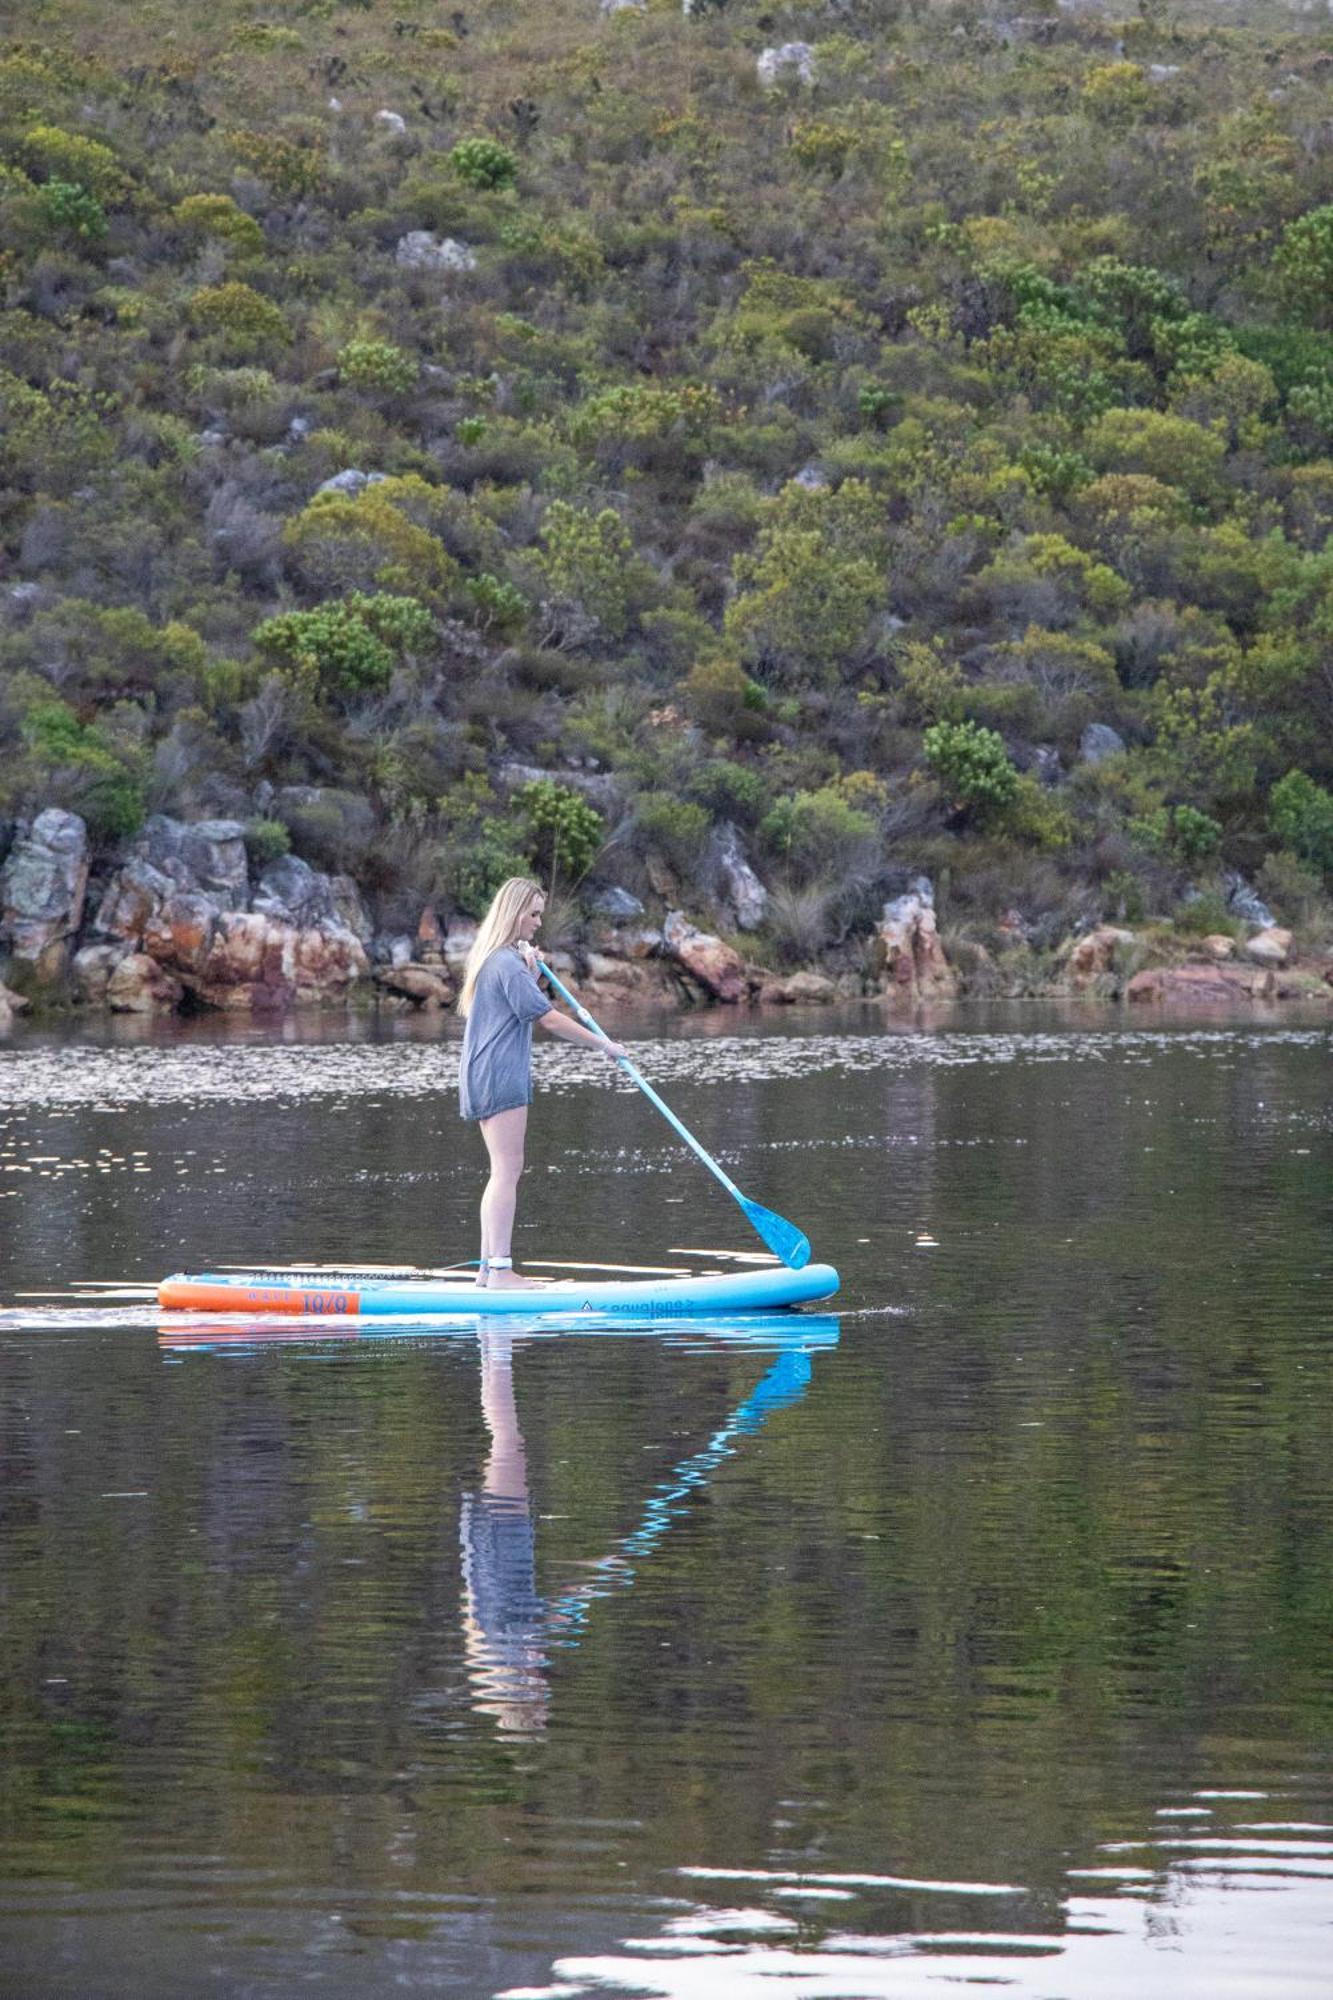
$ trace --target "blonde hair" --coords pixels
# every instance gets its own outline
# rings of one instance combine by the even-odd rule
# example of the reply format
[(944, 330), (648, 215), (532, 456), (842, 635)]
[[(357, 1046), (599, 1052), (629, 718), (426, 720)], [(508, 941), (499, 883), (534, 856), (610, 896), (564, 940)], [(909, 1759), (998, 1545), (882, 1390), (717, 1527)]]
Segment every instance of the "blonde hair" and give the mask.
[(545, 890), (532, 878), (514, 877), (506, 880), (496, 893), (479, 927), (476, 938), (468, 954), (463, 981), (457, 1004), (457, 1014), (465, 1018), (470, 1011), (478, 976), (486, 960), (497, 950), (513, 942), (519, 926), (535, 899), (545, 897)]

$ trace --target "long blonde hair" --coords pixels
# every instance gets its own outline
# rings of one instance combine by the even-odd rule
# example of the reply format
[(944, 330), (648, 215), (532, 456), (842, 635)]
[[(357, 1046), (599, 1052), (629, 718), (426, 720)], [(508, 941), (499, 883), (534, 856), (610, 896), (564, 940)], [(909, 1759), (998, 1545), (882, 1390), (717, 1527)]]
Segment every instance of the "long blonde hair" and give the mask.
[(506, 880), (496, 893), (481, 923), (467, 958), (463, 982), (457, 1004), (457, 1014), (465, 1018), (470, 1011), (478, 976), (485, 962), (493, 952), (511, 943), (517, 934), (518, 927), (534, 900), (546, 896), (543, 887), (532, 878), (514, 877)]

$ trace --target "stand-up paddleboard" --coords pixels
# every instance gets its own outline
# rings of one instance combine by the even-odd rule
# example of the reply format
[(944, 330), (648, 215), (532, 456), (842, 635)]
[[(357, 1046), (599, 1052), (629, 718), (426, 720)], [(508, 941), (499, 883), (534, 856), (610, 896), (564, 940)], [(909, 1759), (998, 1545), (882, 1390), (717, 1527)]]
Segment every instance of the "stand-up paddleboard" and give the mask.
[(465, 1275), (389, 1275), (340, 1271), (251, 1271), (169, 1276), (158, 1288), (158, 1304), (164, 1310), (235, 1313), (254, 1312), (336, 1317), (431, 1314), (472, 1316), (481, 1315), (625, 1314), (649, 1318), (770, 1311), (826, 1299), (838, 1292), (839, 1276), (830, 1265), (808, 1264), (799, 1270), (773, 1266), (698, 1276), (606, 1280), (564, 1279), (529, 1289), (484, 1289)]

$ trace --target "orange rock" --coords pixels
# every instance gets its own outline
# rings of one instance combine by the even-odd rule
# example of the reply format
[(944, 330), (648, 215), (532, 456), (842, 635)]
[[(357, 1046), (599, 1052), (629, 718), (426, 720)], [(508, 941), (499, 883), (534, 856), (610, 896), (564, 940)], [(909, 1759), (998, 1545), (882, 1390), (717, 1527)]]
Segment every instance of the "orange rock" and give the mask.
[(663, 940), (669, 956), (715, 999), (733, 1005), (747, 996), (747, 983), (743, 961), (734, 949), (715, 936), (701, 931), (689, 922), (679, 910), (668, 913), (663, 929)]

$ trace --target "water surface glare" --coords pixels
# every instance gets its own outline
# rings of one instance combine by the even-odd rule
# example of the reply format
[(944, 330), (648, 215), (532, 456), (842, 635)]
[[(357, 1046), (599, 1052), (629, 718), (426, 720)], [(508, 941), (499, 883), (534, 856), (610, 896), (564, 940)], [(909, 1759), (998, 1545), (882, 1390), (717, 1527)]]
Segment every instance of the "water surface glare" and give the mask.
[[(156, 1313), (149, 1288), (165, 1271), (250, 1262), (436, 1264), (471, 1255), (481, 1149), (456, 1118), (453, 1027), (196, 1028), (67, 1038), (21, 1030), (0, 1052), (0, 1985), (18, 2000), (289, 2000), (294, 1993), (657, 2000), (900, 2000), (978, 1985), (1030, 2000), (1323, 2000), (1333, 1929), (1333, 1384), (1329, 1300), (1333, 1133), (1328, 1027), (1297, 1020), (1141, 1026), (1125, 1016), (991, 1009), (919, 1030), (853, 1012), (764, 1025), (667, 1021), (636, 1037), (635, 1059), (748, 1194), (796, 1221), (845, 1281), (834, 1312), (666, 1326), (212, 1321)], [(516, 1248), (530, 1260), (687, 1267), (758, 1248), (726, 1196), (599, 1058), (543, 1049)]]

